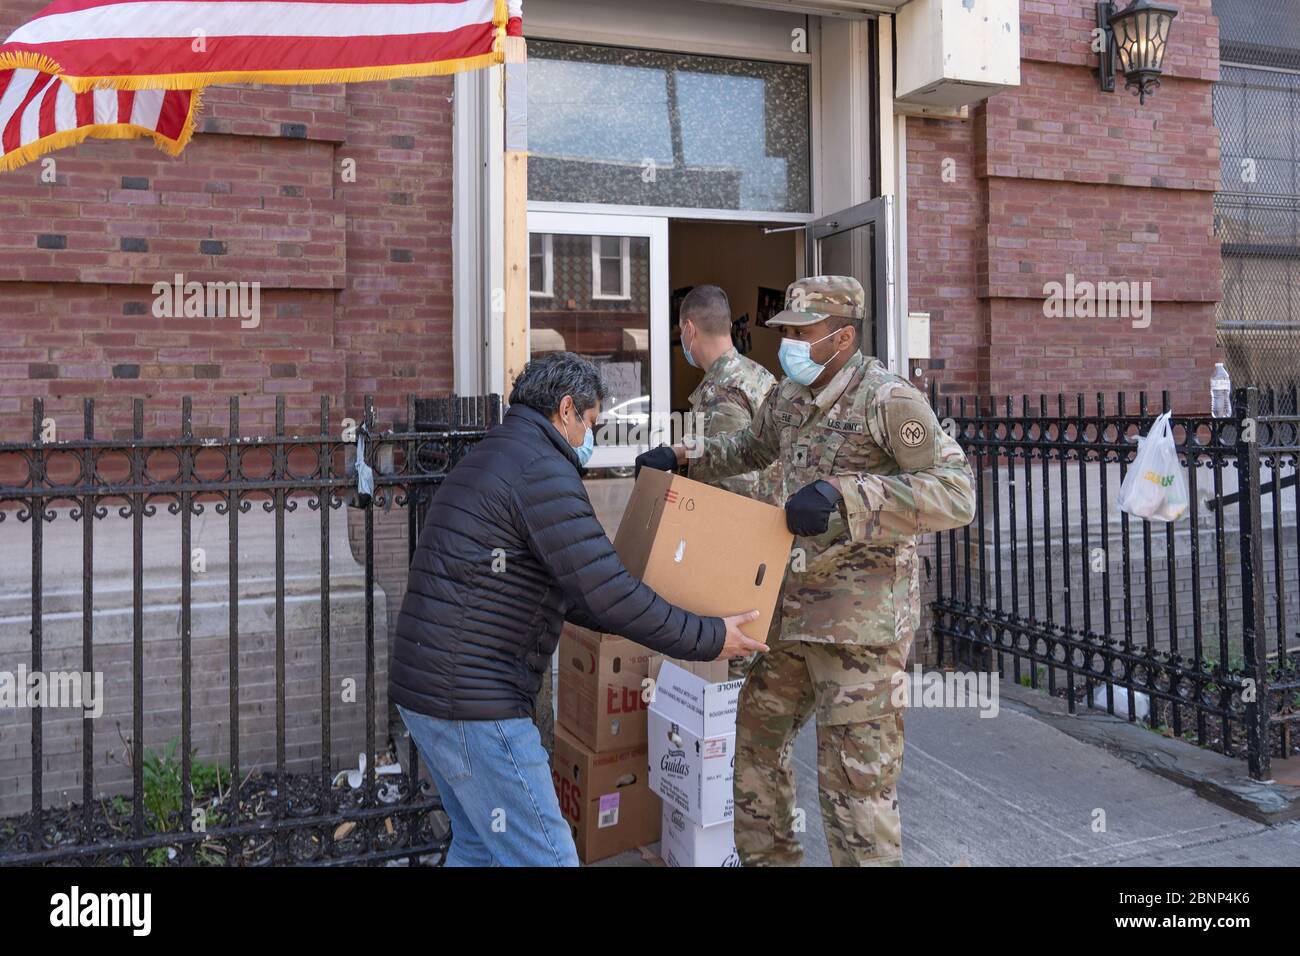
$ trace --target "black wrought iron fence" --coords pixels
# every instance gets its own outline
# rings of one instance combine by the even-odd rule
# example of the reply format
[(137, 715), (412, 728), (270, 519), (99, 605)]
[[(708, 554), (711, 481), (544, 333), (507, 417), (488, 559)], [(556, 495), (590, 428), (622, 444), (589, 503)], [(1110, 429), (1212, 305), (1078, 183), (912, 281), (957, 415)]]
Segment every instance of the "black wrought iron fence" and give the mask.
[[(444, 436), (441, 445), (422, 445), (420, 467), (440, 474), (449, 469), (451, 463), (460, 458), (466, 449), (466, 441), (473, 442), (502, 418), (502, 404), (500, 395), (483, 396), (453, 396), (413, 399), (408, 413), (413, 431)], [(426, 494), (409, 506), (408, 563), (413, 558), (419, 532), (423, 526), (429, 498)]]
[[(447, 472), (501, 415), (499, 399), (410, 401), (404, 430), (378, 432), (370, 398), (358, 422), (334, 417), (322, 398), (318, 426), (289, 430), (283, 397), (276, 404), (274, 434), (250, 437), (241, 433), (239, 399), (231, 398), (224, 436), (196, 436), (190, 399), (183, 400), (179, 437), (146, 436), (143, 401), (134, 401), (132, 436), (108, 441), (95, 436), (95, 403), (85, 401), (83, 436), (51, 441), (42, 401), (33, 402), (31, 441), (0, 444), (0, 665), (30, 694), (0, 716), (0, 865), (64, 862), (240, 865), (377, 863), (396, 858), (437, 860), (449, 840), (439, 798), (421, 786), (416, 750), (391, 751), (385, 734), (387, 637), (423, 509)], [(361, 435), (375, 480), (372, 502), (357, 508), (356, 436)], [(436, 422), (416, 409), (453, 410)]]
[(1147, 433), (1156, 416), (1142, 393), (1136, 409), (1097, 397), (943, 401), (935, 410), (966, 451), (977, 476), (977, 515), (971, 526), (936, 536), (933, 555), (937, 587), (932, 617), (941, 663), (996, 668), (1005, 678), (1064, 697), (1070, 708), (1104, 709), (1226, 754), (1246, 755), (1253, 778), (1268, 777), (1270, 758), (1298, 752), (1293, 727), (1300, 718), (1300, 556), (1297, 552), (1297, 458), (1300, 453), (1300, 421), (1294, 395), (1262, 394), (1253, 388), (1237, 391), (1233, 418), (1174, 415), (1175, 441), (1186, 472), (1190, 501), (1186, 515), (1173, 524), (1152, 523), (1118, 511), (1115, 498), (1136, 452), (1136, 436)]

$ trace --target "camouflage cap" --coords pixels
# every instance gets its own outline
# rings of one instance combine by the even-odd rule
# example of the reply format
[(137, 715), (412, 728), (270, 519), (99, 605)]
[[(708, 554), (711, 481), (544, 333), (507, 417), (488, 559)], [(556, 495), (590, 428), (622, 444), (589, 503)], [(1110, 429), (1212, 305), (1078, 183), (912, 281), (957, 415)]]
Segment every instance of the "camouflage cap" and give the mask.
[(806, 326), (815, 324), (833, 316), (861, 321), (865, 313), (865, 292), (858, 280), (851, 276), (816, 276), (797, 280), (788, 286), (784, 310), (768, 320), (768, 326)]

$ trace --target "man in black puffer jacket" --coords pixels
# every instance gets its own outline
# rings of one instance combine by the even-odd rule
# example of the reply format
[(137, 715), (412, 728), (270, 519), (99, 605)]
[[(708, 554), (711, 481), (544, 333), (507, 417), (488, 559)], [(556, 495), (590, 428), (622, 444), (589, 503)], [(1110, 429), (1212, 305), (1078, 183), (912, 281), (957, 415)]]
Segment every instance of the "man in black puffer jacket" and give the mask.
[(756, 610), (726, 618), (701, 617), (670, 604), (626, 571), (595, 516), (581, 479), (605, 391), (595, 365), (564, 351), (530, 362), (514, 385), (506, 417), (453, 470), (434, 496), (412, 564), (389, 669), (389, 692), (428, 767), (452, 823), (453, 838), (446, 865), (577, 865), (576, 851), (553, 788), (548, 759), (532, 717), (564, 621), (623, 636), (669, 656), (693, 661), (742, 656), (768, 647), (740, 632), (740, 625), (757, 617)]

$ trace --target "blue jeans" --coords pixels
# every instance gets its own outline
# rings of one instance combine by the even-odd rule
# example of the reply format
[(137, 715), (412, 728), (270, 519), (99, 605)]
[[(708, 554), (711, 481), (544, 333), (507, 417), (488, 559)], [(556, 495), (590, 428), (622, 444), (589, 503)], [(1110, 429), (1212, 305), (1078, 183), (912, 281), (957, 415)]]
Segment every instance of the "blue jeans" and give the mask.
[(474, 721), (442, 720), (397, 707), (433, 780), (451, 823), (452, 839), (445, 866), (578, 866), (576, 850), (568, 825), (561, 814), (551, 775), (549, 759), (534, 722), (526, 718)]

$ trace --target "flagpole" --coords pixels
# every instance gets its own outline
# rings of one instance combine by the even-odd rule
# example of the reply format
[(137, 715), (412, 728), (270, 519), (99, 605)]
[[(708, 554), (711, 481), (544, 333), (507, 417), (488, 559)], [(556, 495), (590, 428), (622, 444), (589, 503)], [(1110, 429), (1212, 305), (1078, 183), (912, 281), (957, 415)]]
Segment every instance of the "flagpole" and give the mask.
[(504, 193), (504, 285), (503, 360), (505, 397), (508, 397), (514, 381), (528, 360), (528, 274), (529, 256), (527, 214), (527, 181), (528, 167), (527, 134), (526, 42), (523, 36), (507, 36), (504, 41), (505, 106)]

